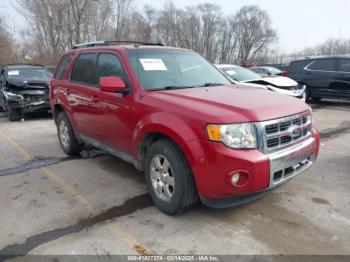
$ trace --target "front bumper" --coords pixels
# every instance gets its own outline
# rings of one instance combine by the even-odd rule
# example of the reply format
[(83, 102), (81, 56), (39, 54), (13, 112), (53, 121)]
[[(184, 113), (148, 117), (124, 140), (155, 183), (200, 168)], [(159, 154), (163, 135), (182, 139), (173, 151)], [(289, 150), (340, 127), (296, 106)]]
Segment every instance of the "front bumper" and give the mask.
[(303, 88), (291, 90), (287, 89), (285, 89), (269, 86), (268, 88), (273, 91), (290, 96), (300, 99), (305, 100), (306, 96), (305, 90), (306, 92), (306, 86), (301, 87)]
[[(222, 208), (240, 205), (254, 200), (263, 196), (267, 193), (288, 181), (303, 172), (311, 166), (317, 157), (320, 142), (318, 132), (314, 129), (311, 136), (295, 145), (280, 151), (265, 155), (257, 150), (246, 150), (242, 151), (229, 149), (219, 143), (215, 144), (208, 142), (209, 146), (206, 150), (216, 150), (211, 152), (206, 160), (206, 166), (201, 169), (201, 174), (198, 174), (198, 167), (195, 168), (194, 172), (198, 189), (203, 203), (209, 206)], [(249, 179), (247, 184), (242, 187), (235, 187), (231, 185), (228, 178), (231, 174), (242, 171), (249, 174)]]
[(50, 109), (50, 105), (49, 101), (38, 101), (34, 102), (18, 101), (10, 101), (9, 103), (8, 101), (8, 106), (12, 108), (10, 109), (19, 109), (24, 113), (29, 113), (38, 112), (49, 111)]

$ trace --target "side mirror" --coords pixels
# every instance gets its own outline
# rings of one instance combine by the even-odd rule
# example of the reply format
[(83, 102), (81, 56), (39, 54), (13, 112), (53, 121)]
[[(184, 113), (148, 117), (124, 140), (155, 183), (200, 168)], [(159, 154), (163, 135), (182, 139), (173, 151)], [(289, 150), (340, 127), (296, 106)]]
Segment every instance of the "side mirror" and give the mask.
[(128, 91), (126, 88), (125, 84), (121, 78), (112, 76), (110, 77), (102, 77), (100, 80), (100, 87), (101, 91), (105, 92), (114, 93), (121, 93), (125, 94), (129, 92)]

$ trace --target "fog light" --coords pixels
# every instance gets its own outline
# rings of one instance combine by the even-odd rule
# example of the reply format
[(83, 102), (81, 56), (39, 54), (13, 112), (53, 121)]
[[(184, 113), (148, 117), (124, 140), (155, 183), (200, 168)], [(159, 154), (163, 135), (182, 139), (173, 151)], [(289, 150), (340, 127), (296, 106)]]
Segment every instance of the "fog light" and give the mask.
[(240, 178), (240, 174), (239, 173), (235, 173), (237, 174), (232, 175), (231, 180), (232, 185), (234, 185), (234, 186), (238, 184), (236, 183), (238, 183)]

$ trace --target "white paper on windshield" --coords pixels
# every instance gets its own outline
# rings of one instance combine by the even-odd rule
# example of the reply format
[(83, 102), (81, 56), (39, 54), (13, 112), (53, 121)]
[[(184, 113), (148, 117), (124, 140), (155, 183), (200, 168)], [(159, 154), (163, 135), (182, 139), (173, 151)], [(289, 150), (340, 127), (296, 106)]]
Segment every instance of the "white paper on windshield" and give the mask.
[(226, 73), (230, 75), (236, 75), (237, 73), (233, 70), (227, 70)]
[(140, 61), (142, 65), (144, 70), (147, 71), (167, 71), (167, 68), (164, 63), (161, 59), (140, 59)]
[(8, 75), (11, 76), (18, 76), (19, 75), (19, 71), (8, 71)]

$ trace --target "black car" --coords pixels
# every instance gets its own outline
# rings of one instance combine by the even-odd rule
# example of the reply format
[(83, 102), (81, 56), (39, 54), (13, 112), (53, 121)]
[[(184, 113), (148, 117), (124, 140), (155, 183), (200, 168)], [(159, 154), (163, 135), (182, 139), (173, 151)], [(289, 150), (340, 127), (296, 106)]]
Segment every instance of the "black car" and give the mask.
[(53, 74), (40, 65), (16, 64), (11, 65), (5, 65), (0, 68), (0, 108), (7, 113), (7, 115), (10, 121), (16, 121), (22, 119), (24, 114), (33, 112), (44, 111), (48, 112), (50, 108), (49, 99), (49, 82)]
[(297, 81), (298, 82), (307, 86), (307, 98), (317, 101), (323, 98), (350, 98), (350, 55), (346, 56), (327, 57), (317, 58), (308, 58), (291, 62), (288, 68), (289, 77)]

